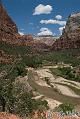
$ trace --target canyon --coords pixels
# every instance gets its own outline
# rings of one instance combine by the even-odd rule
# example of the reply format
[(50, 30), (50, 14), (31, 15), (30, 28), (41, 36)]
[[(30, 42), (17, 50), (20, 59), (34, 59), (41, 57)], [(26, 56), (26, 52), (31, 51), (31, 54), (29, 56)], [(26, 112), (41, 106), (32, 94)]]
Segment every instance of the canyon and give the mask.
[[(53, 109), (63, 103), (68, 102), (72, 103), (76, 105), (76, 107), (79, 106), (78, 108), (75, 108), (79, 111), (80, 111), (80, 60), (80, 50), (77, 49), (80, 49), (80, 13), (74, 13), (69, 16), (65, 27), (63, 30), (62, 35), (59, 37), (55, 37), (47, 35), (45, 36), (34, 36), (30, 34), (22, 35), (19, 34), (18, 28), (14, 21), (12, 19), (8, 14), (1, 1), (0, 4), (0, 69), (0, 76), (1, 80), (3, 75), (3, 79), (8, 72), (10, 76), (11, 77), (7, 77), (14, 80), (14, 84), (18, 81), (24, 85), (23, 88), (24, 89), (28, 91), (32, 91), (37, 95), (32, 98), (35, 99), (46, 100), (51, 109)], [(58, 76), (54, 74), (51, 71), (51, 69), (56, 70), (62, 67), (62, 68), (66, 67), (71, 68), (69, 74), (69, 79), (67, 79), (67, 77)], [(21, 119), (20, 117), (6, 113), (0, 112), (0, 119)], [(58, 116), (56, 111), (56, 113), (54, 113), (53, 119), (60, 119), (58, 118), (65, 119), (75, 119), (80, 118), (75, 115), (74, 117), (68, 116), (64, 116), (60, 117)], [(37, 119), (36, 114), (31, 118)], [(26, 73), (24, 77), (23, 73), (24, 75), (24, 70), (26, 70)], [(71, 51), (71, 55), (69, 50), (73, 50)], [(60, 53), (60, 51), (64, 51)], [(75, 81), (73, 80), (75, 77)], [(16, 95), (19, 96), (19, 95), (20, 94)], [(67, 54), (68, 51), (68, 56)]]

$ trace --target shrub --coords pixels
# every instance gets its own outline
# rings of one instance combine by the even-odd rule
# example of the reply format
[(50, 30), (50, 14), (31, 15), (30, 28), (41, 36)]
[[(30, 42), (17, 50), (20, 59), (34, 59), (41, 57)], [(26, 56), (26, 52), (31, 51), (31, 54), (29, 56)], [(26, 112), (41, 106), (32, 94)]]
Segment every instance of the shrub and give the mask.
[(60, 111), (66, 115), (68, 115), (68, 114), (73, 112), (74, 110), (74, 106), (72, 104), (66, 103), (64, 103), (60, 105), (59, 106)]

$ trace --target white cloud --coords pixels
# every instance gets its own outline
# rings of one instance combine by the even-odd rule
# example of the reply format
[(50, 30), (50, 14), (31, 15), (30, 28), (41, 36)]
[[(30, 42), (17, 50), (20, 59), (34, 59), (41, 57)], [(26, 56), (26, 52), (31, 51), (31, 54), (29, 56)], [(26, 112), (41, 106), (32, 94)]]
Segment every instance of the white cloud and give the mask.
[(62, 26), (66, 25), (66, 21), (62, 21), (50, 19), (51, 20), (41, 20), (40, 23), (43, 24), (57, 24)]
[(62, 32), (65, 27), (64, 25), (64, 27), (60, 27), (59, 29), (61, 36), (62, 34)]
[(62, 16), (61, 15), (57, 15), (54, 17), (58, 20), (61, 20), (62, 18)]
[(19, 32), (20, 35), (24, 35), (24, 33), (23, 32)]
[(44, 6), (46, 5), (40, 4), (35, 8), (33, 15), (48, 14), (50, 14), (53, 8), (51, 7), (53, 6), (48, 5)]
[(52, 31), (50, 29), (46, 28), (41, 28), (39, 33), (37, 34), (38, 36), (45, 35), (53, 35)]

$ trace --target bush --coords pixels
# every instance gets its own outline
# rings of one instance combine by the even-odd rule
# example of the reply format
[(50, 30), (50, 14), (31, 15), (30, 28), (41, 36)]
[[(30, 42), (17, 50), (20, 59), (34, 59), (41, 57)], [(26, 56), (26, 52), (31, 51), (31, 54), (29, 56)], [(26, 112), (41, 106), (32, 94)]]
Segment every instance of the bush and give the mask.
[(60, 105), (59, 106), (60, 111), (66, 115), (68, 115), (68, 114), (73, 112), (74, 110), (74, 106), (72, 104), (66, 103), (64, 103)]
[(43, 66), (42, 65), (42, 59), (39, 58), (39, 56), (33, 55), (29, 56), (24, 56), (21, 62), (22, 63), (26, 64), (24, 65), (27, 66), (35, 68)]
[(66, 78), (66, 79), (80, 82), (80, 76), (78, 74), (76, 77), (76, 73), (73, 68), (72, 70), (71, 67), (64, 67), (62, 68), (60, 67), (55, 69), (51, 68), (50, 67), (51, 72), (57, 76), (60, 76)]
[(26, 84), (23, 83), (23, 80), (22, 82), (18, 81), (14, 82), (16, 81), (12, 79), (8, 79), (2, 78), (4, 79), (0, 79), (0, 103), (2, 108), (0, 110), (3, 111), (7, 111), (14, 114), (17, 114), (24, 117), (25, 116), (27, 116), (32, 114), (34, 110), (38, 110), (41, 106), (45, 106), (43, 107), (48, 108), (47, 103), (48, 105), (47, 101), (36, 100), (32, 98), (33, 96), (33, 95), (32, 91), (28, 91), (28, 86), (27, 88)]
[(24, 84), (19, 82), (18, 81), (15, 85), (14, 83), (13, 95), (14, 93), (14, 104), (13, 102), (14, 108), (14, 113), (18, 114), (22, 116), (27, 116), (32, 114), (34, 110), (38, 110), (40, 108), (38, 107), (44, 106), (46, 108), (48, 108), (47, 104), (48, 105), (47, 101), (36, 100), (32, 98), (33, 96), (33, 95), (32, 91), (27, 92), (29, 91), (28, 90), (24, 88)]

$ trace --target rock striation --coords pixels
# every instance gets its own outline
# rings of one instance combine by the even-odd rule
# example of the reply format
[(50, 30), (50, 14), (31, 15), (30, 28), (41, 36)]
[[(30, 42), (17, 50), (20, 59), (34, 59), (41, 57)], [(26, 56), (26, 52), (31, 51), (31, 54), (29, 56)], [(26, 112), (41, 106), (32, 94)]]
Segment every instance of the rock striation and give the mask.
[(25, 45), (25, 46), (29, 44), (31, 40), (31, 43), (33, 39), (32, 35), (23, 35), (23, 36), (18, 33), (18, 29), (16, 25), (8, 14), (1, 2), (0, 3), (0, 41), (6, 42), (6, 43), (18, 45)]
[(13, 43), (15, 39), (15, 34), (19, 33), (18, 32), (17, 26), (16, 25), (9, 16), (6, 11), (1, 2), (0, 3), (0, 41), (5, 41), (9, 43)]
[(76, 48), (80, 48), (80, 13), (73, 13), (75, 14), (71, 14), (69, 17), (65, 27), (63, 30), (63, 32), (60, 38), (56, 40), (57, 41), (53, 44), (52, 49), (56, 50), (69, 49)]

